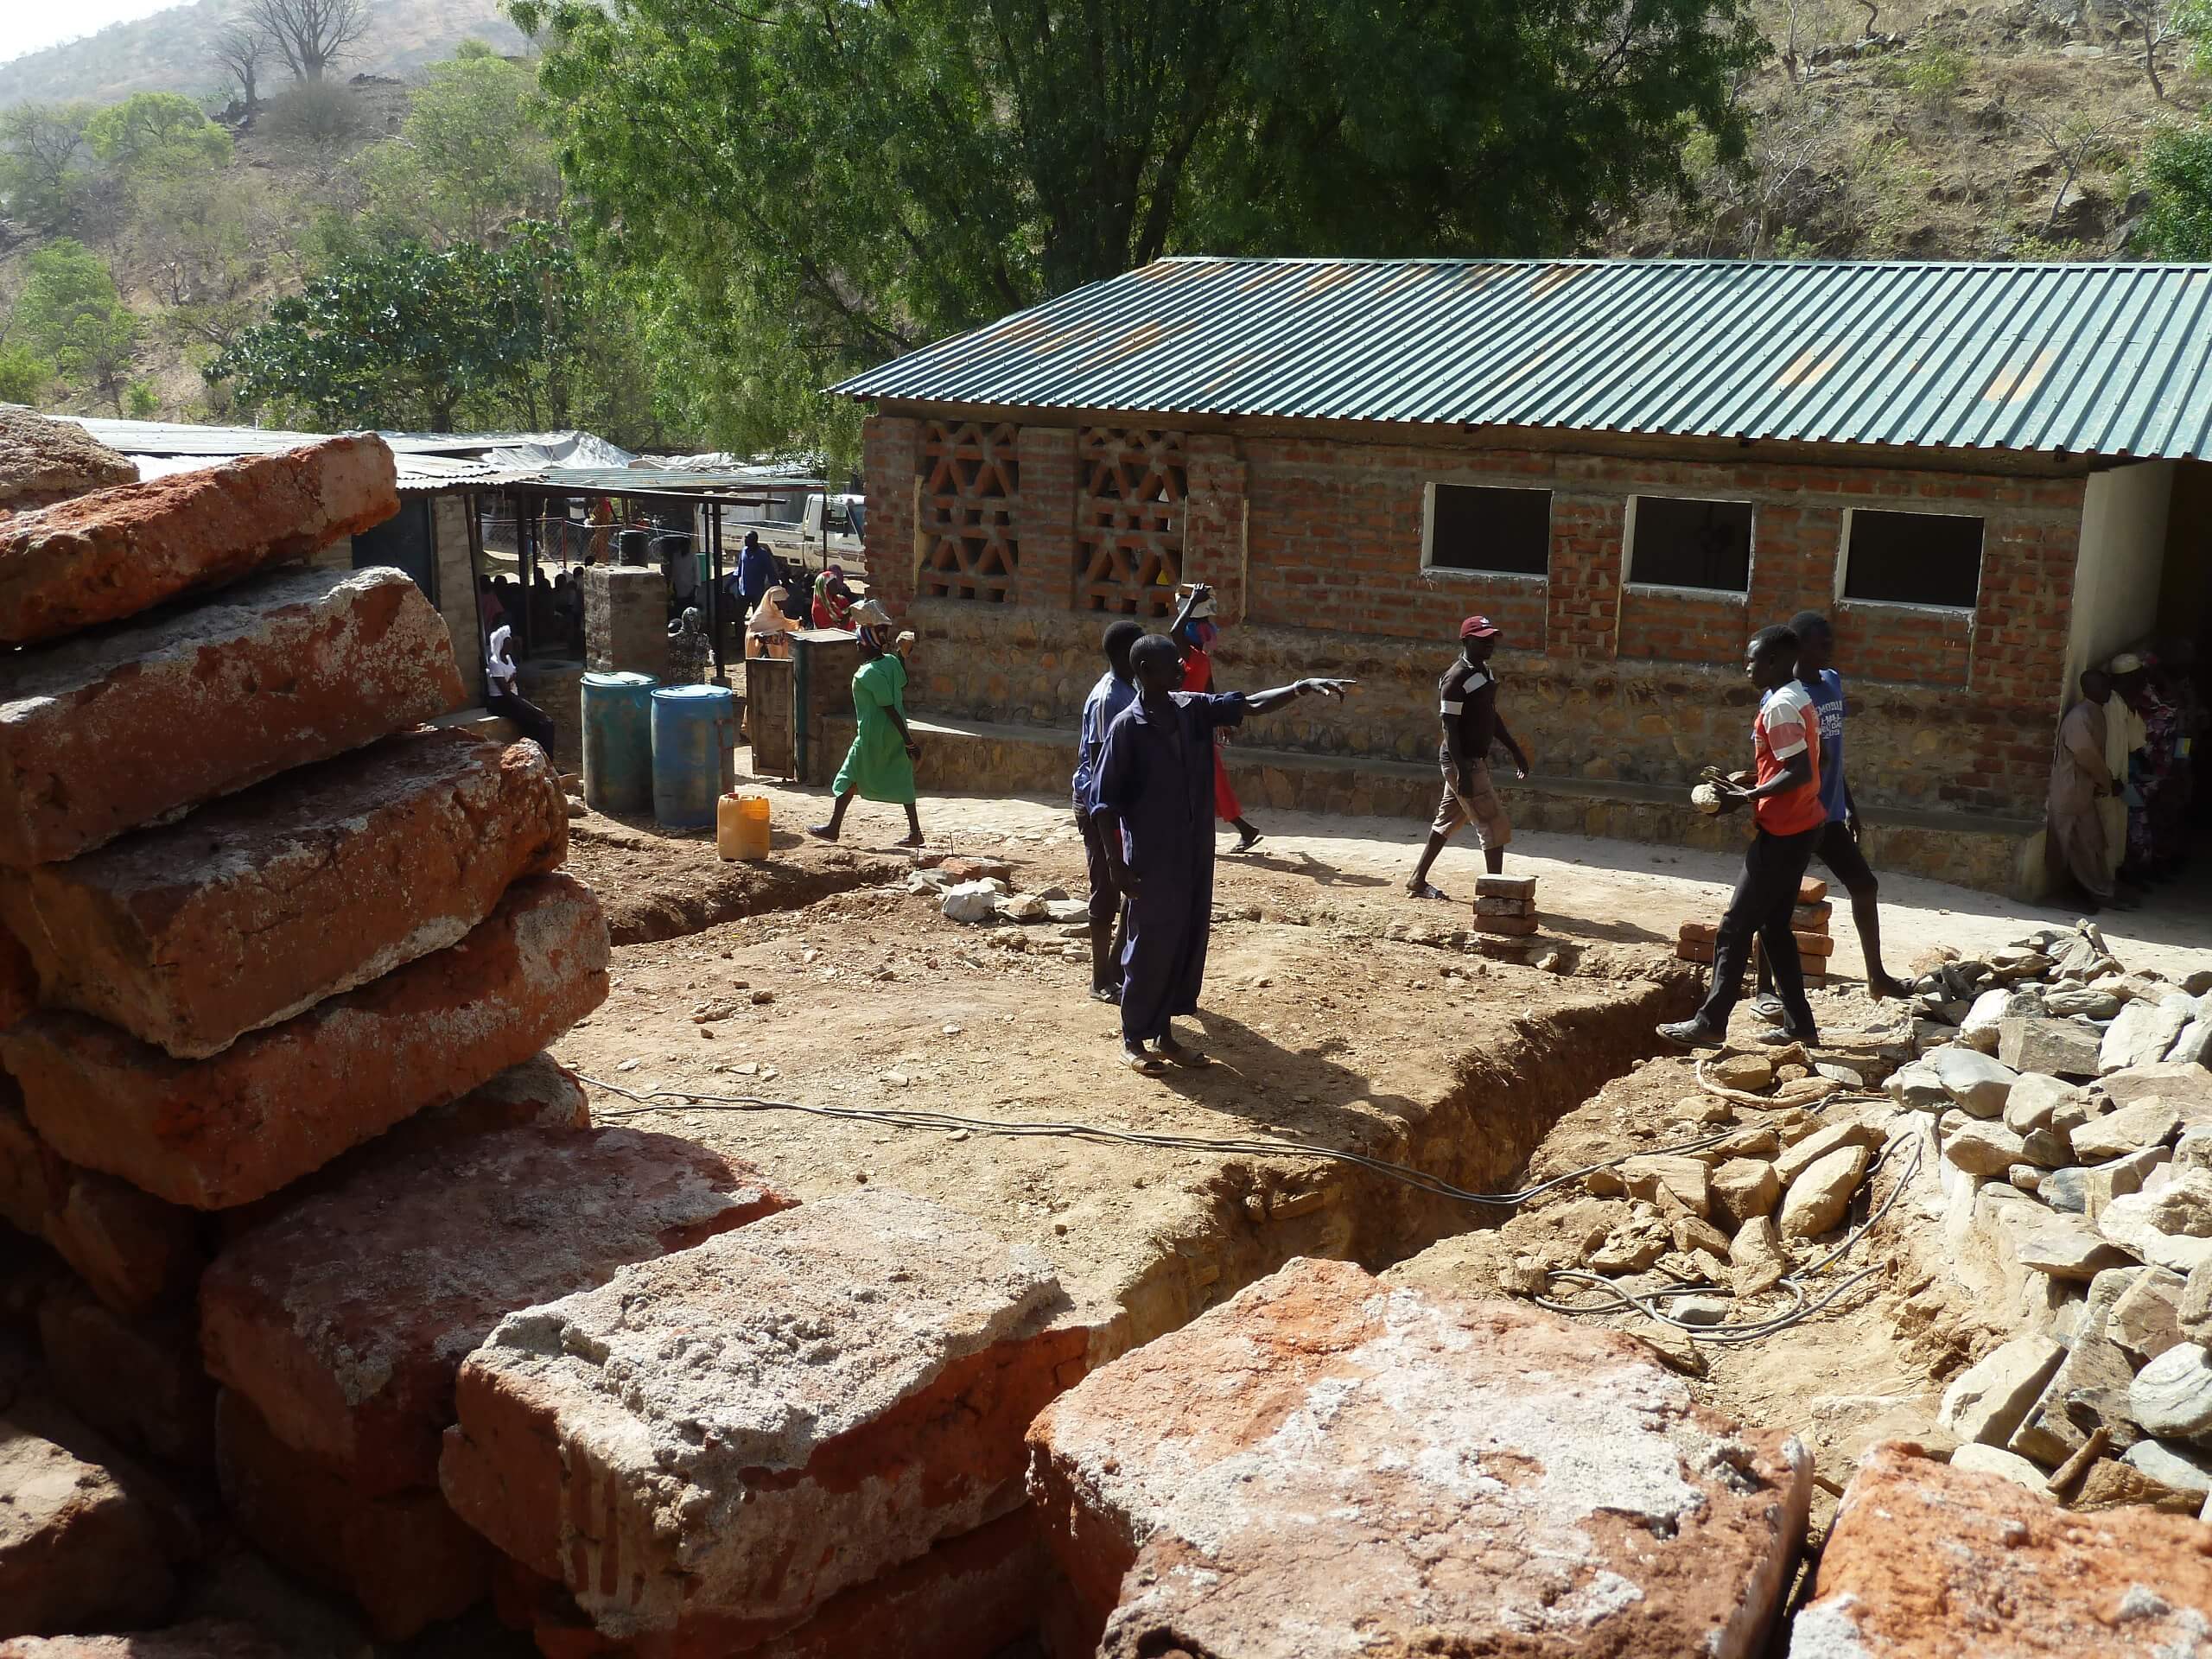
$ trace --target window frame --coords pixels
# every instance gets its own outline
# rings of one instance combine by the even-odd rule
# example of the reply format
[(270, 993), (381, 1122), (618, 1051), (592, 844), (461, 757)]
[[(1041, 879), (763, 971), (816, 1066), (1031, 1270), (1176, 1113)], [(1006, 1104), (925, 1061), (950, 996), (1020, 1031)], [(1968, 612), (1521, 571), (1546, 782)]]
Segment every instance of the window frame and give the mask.
[[(1556, 492), (1548, 485), (1539, 486), (1441, 479), (1425, 480), (1423, 488), (1420, 573), (1423, 575), (1536, 584), (1548, 583), (1553, 550), (1553, 510)], [(1440, 488), (1505, 491), (1544, 496), (1544, 569), (1538, 572), (1435, 563), (1433, 558), (1437, 493)]]
[[(1909, 506), (1870, 505), (1862, 509), (1855, 505), (1844, 508), (1835, 566), (1834, 597), (1837, 606), (1862, 606), (1950, 617), (1974, 617), (1979, 613), (1981, 581), (1986, 572), (1989, 521), (1987, 513)], [(1980, 526), (1977, 541), (1974, 599), (1966, 605), (1956, 605), (1936, 601), (1864, 597), (1847, 594), (1856, 519), (1861, 511), (1902, 517), (1970, 519)]]
[[(1756, 569), (1759, 505), (1756, 500), (1726, 497), (1667, 494), (1657, 492), (1632, 492), (1627, 496), (1623, 524), (1623, 588), (1636, 593), (1692, 598), (1747, 605)], [(1749, 510), (1751, 518), (1746, 531), (1745, 567), (1743, 588), (1739, 588), (1636, 581), (1634, 577), (1640, 503), (1648, 497), (1652, 499), (1741, 506)]]

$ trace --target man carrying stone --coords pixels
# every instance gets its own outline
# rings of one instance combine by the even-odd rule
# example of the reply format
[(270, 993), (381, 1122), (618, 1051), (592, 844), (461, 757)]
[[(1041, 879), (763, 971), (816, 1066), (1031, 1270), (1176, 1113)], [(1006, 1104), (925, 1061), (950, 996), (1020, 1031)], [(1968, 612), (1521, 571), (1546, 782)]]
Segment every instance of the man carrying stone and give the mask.
[(1488, 664), (1502, 631), (1484, 615), (1465, 617), (1460, 626), (1460, 654), (1440, 679), (1440, 764), (1444, 779), (1442, 798), (1426, 846), (1406, 889), (1417, 898), (1442, 899), (1446, 895), (1428, 882), (1428, 873), (1454, 830), (1463, 823), (1473, 825), (1490, 874), (1502, 874), (1504, 849), (1511, 838), (1511, 827), (1491, 784), (1489, 759), (1493, 744), (1502, 744), (1512, 758), (1519, 780), (1529, 776), (1529, 761), (1496, 711), (1497, 681)]
[(1103, 1002), (1119, 1002), (1122, 980), (1116, 959), (1123, 897), (1096, 817), (1097, 766), (1109, 727), (1138, 695), (1132, 677), (1129, 652), (1146, 632), (1140, 624), (1125, 619), (1108, 625), (1101, 644), (1109, 665), (1086, 698), (1082, 717), (1077, 763), (1071, 780), (1074, 811), (1085, 850), (1089, 882), (1089, 925), (1092, 965), (1092, 998)]
[[(1862, 949), (1869, 996), (1875, 1001), (1907, 995), (1908, 988), (1887, 973), (1881, 957), (1877, 880), (1859, 846), (1864, 830), (1844, 774), (1845, 698), (1840, 673), (1830, 665), (1834, 646), (1833, 628), (1821, 613), (1805, 610), (1791, 619), (1789, 626), (1798, 639), (1797, 677), (1818, 717), (1820, 734), (1820, 792), (1826, 819), (1815, 855), (1847, 893)], [(1753, 1006), (1762, 1016), (1777, 1021), (1785, 1017), (1781, 1001), (1771, 994), (1771, 970), (1762, 957), (1757, 968), (1760, 995)]]
[(1784, 1010), (1784, 1025), (1770, 1040), (1817, 1041), (1816, 1027), (1806, 995), (1792, 918), (1799, 887), (1827, 822), (1821, 798), (1819, 721), (1808, 696), (1796, 678), (1799, 641), (1789, 627), (1771, 626), (1753, 636), (1747, 647), (1745, 671), (1764, 697), (1753, 726), (1755, 785), (1717, 784), (1726, 807), (1751, 803), (1757, 822), (1740, 879), (1716, 932), (1711, 986), (1705, 1001), (1690, 1020), (1658, 1026), (1660, 1037), (1683, 1047), (1719, 1047), (1724, 1043), (1755, 935), (1764, 948)]
[(1124, 1064), (1146, 1073), (1158, 1073), (1162, 1061), (1186, 1066), (1203, 1065), (1205, 1057), (1173, 1039), (1172, 1017), (1196, 1013), (1204, 976), (1213, 893), (1213, 738), (1217, 730), (1239, 725), (1247, 715), (1268, 713), (1307, 695), (1343, 696), (1341, 682), (1310, 678), (1256, 694), (1181, 694), (1182, 655), (1173, 639), (1154, 634), (1136, 641), (1129, 655), (1137, 697), (1109, 727), (1096, 772), (1094, 822), (1109, 862), (1113, 884), (1126, 898), (1121, 1001)]

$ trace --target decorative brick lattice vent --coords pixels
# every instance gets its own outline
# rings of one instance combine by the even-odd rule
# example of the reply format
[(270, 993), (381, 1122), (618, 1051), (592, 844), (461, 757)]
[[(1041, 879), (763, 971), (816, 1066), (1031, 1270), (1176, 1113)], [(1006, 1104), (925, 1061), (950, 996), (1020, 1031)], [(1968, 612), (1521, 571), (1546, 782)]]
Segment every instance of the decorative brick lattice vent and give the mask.
[(1152, 618), (1170, 615), (1180, 574), (1187, 485), (1184, 435), (1179, 432), (1087, 427), (1079, 433), (1079, 460), (1084, 476), (1077, 531), (1079, 556), (1077, 605), (1079, 609)]
[(1014, 425), (932, 422), (925, 424), (919, 469), (924, 480), (921, 508), (924, 549), (917, 586), (918, 594), (1007, 604), (1014, 601), (1020, 550), (1013, 523), (1020, 491)]

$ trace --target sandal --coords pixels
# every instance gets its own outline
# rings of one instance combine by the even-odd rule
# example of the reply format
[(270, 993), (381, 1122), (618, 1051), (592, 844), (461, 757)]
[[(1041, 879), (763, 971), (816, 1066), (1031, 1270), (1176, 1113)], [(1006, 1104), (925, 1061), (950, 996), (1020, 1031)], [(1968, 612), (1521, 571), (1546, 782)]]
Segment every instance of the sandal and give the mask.
[(1409, 896), (1421, 899), (1448, 901), (1448, 895), (1430, 883), (1424, 881), (1417, 887), (1409, 887), (1407, 890)]
[(1165, 1066), (1160, 1058), (1148, 1052), (1123, 1049), (1120, 1052), (1120, 1063), (1141, 1075), (1156, 1077), (1161, 1075)]

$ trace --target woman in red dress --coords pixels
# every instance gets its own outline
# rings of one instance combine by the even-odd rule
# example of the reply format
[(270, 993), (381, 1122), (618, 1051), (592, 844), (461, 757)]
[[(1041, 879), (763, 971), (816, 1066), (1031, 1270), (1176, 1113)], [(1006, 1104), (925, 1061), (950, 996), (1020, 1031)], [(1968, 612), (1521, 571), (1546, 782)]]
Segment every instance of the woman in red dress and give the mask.
[[(1183, 690), (1204, 694), (1211, 691), (1213, 677), (1209, 649), (1218, 631), (1211, 619), (1215, 612), (1211, 588), (1200, 584), (1190, 591), (1173, 626), (1173, 635), (1184, 654)], [(1228, 777), (1218, 745), (1226, 736), (1226, 731), (1217, 734), (1214, 757), (1214, 796), (1216, 817), (1237, 830), (1239, 838), (1233, 852), (1248, 853), (1262, 838), (1262, 833), (1246, 819)]]

